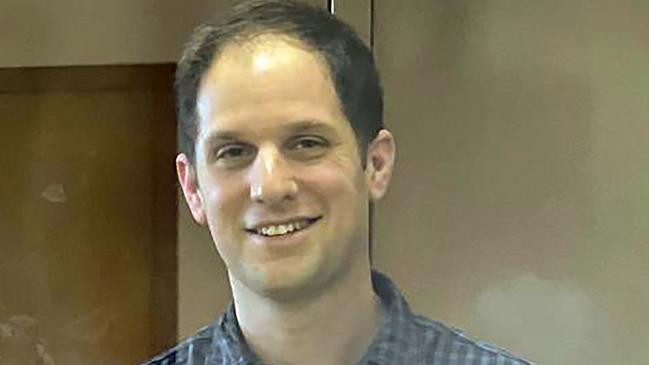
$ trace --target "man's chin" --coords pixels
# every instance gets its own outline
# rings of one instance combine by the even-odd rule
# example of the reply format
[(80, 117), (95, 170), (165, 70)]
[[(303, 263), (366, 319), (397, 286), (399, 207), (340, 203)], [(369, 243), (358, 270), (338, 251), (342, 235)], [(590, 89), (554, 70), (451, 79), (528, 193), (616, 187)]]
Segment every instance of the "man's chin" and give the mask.
[(291, 270), (280, 270), (280, 272), (275, 271), (257, 272), (253, 275), (246, 275), (247, 277), (242, 280), (244, 285), (250, 290), (262, 297), (278, 302), (291, 302), (304, 300), (317, 294), (321, 294), (322, 288), (326, 282), (326, 275), (319, 274), (315, 272)]

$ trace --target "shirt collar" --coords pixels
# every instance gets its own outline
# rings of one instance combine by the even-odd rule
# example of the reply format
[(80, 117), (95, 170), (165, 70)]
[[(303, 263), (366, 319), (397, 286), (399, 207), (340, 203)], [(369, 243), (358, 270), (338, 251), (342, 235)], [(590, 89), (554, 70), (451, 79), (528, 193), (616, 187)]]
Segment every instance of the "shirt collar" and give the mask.
[[(260, 360), (248, 346), (242, 333), (238, 323), (234, 304), (231, 303), (215, 327), (215, 332), (213, 338), (212, 348), (218, 348), (220, 357), (227, 359), (227, 364), (240, 365), (262, 364)], [(216, 361), (210, 362), (206, 363), (213, 364), (222, 363)]]
[(383, 325), (373, 340), (363, 358), (359, 363), (361, 365), (382, 365), (398, 363), (410, 363), (408, 356), (413, 355), (413, 348), (418, 342), (416, 331), (413, 321), (413, 315), (407, 302), (393, 282), (385, 275), (377, 271), (372, 270), (372, 282), (375, 293), (380, 297), (382, 305), (383, 317)]

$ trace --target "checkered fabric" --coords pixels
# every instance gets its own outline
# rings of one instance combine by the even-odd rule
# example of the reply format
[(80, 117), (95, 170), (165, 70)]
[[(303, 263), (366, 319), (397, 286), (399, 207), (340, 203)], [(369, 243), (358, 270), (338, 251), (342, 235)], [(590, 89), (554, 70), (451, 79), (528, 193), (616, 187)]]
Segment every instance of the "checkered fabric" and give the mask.
[[(406, 301), (391, 280), (381, 273), (373, 271), (372, 278), (375, 291), (382, 300), (384, 320), (382, 327), (358, 365), (533, 365), (530, 362), (517, 358), (503, 350), (467, 337), (461, 332), (443, 324), (412, 313)], [(233, 304), (214, 324), (203, 329), (196, 335), (186, 340), (174, 348), (142, 365), (263, 365), (263, 363), (247, 346), (238, 325)]]

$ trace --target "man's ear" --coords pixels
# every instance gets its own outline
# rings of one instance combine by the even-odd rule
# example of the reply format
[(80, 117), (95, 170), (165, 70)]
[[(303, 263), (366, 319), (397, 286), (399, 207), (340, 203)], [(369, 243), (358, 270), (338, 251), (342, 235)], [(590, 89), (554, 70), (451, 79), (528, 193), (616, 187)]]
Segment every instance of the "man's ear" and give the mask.
[(374, 201), (380, 200), (386, 193), (390, 182), (393, 170), (396, 151), (395, 141), (393, 136), (386, 128), (379, 131), (376, 137), (368, 146), (366, 158), (366, 164), (365, 173), (371, 200)]
[(194, 219), (198, 224), (202, 225), (206, 224), (206, 218), (204, 202), (199, 188), (195, 169), (187, 157), (184, 153), (180, 153), (176, 158), (176, 165), (177, 175), (186, 201), (190, 209), (192, 215)]

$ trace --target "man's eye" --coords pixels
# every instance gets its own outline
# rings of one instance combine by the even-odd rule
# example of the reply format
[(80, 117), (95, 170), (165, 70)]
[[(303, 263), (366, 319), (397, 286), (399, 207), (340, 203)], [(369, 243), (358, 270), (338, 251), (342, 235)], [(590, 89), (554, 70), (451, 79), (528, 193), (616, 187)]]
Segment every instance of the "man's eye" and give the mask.
[(315, 136), (300, 136), (289, 141), (287, 145), (287, 152), (294, 158), (298, 160), (312, 160), (324, 156), (327, 152), (330, 145), (329, 141), (321, 137)]
[(328, 145), (327, 141), (321, 138), (317, 137), (301, 137), (293, 141), (291, 145), (292, 149), (296, 150), (300, 150), (318, 148), (326, 147)]
[(252, 153), (251, 148), (241, 145), (232, 145), (230, 146), (226, 146), (219, 149), (216, 154), (216, 160), (236, 160), (247, 157)]

